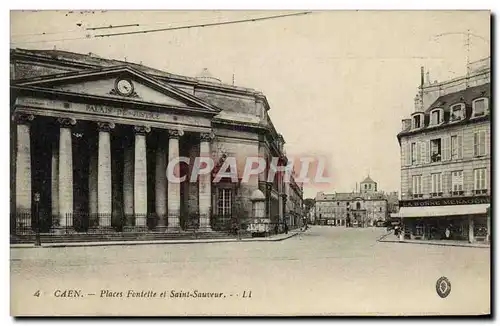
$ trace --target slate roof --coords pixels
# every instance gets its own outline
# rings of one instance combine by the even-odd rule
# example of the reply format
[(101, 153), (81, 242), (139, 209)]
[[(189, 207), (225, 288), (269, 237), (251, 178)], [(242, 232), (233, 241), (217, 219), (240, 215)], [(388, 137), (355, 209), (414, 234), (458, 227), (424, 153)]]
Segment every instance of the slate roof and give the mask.
[(449, 112), (451, 106), (458, 103), (464, 103), (471, 108), (473, 100), (480, 97), (490, 97), (491, 91), (490, 83), (489, 83), (473, 87), (472, 87), (456, 92), (444, 95), (438, 98), (425, 112), (430, 113), (433, 109), (438, 108), (443, 108), (445, 112)]
[[(106, 67), (127, 65), (143, 72), (144, 73), (160, 77), (170, 78), (192, 82), (200, 82), (200, 80), (195, 77), (191, 77), (169, 73), (162, 70), (146, 66), (141, 63), (137, 63), (113, 59), (104, 58), (92, 53), (86, 53), (88, 54), (57, 50), (39, 50), (17, 48), (11, 49), (11, 53), (33, 55), (58, 60), (65, 60), (81, 64), (94, 66), (94, 68), (101, 67)], [(258, 91), (249, 88), (222, 83), (203, 80), (204, 83), (220, 86), (227, 88), (231, 88), (254, 93)]]
[(360, 183), (377, 183), (371, 179), (370, 176), (368, 176)]
[[(465, 110), (466, 110), (464, 119), (453, 123), (453, 125), (458, 125), (463, 123), (467, 123), (470, 119), (472, 114), (472, 101), (478, 98), (483, 97), (491, 99), (491, 86), (489, 82), (484, 84), (468, 88), (441, 96), (432, 103), (424, 112), (424, 127), (414, 131), (411, 128), (411, 124), (405, 129), (398, 134), (398, 138), (407, 133), (417, 133), (436, 128), (442, 128), (448, 126), (450, 121), (450, 109), (453, 105), (461, 103), (465, 104)], [(432, 110), (437, 108), (443, 108), (444, 114), (444, 122), (437, 126), (430, 125), (430, 115)], [(492, 107), (491, 102), (487, 110), (491, 113)], [(483, 118), (489, 118), (489, 115), (488, 115)]]

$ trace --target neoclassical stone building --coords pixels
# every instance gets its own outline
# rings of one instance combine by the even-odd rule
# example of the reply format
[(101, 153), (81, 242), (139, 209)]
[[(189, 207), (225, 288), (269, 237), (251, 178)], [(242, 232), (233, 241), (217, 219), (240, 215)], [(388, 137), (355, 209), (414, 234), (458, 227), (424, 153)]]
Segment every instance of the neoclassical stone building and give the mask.
[[(217, 163), (216, 170), (227, 157), (235, 157), (238, 163), (238, 171), (242, 170), (246, 157), (263, 157), (269, 163), (275, 156), (286, 162), (283, 150), (284, 139), (275, 129), (268, 114), (270, 108), (265, 96), (255, 90), (223, 84), (205, 70), (196, 78), (174, 75), (138, 64), (100, 58), (96, 56), (52, 50), (12, 49), (10, 54), (11, 126), (11, 233), (17, 235), (31, 232), (37, 215), (41, 231), (47, 233), (176, 231), (195, 227), (204, 230), (224, 230), (235, 224), (243, 228), (252, 218), (252, 194), (259, 190), (265, 198), (265, 222), (282, 222), (285, 213), (286, 197), (282, 176), (278, 173), (272, 183), (267, 180), (268, 165), (265, 172), (246, 182), (233, 182), (223, 179), (215, 183), (213, 173), (179, 183), (168, 181), (165, 173), (168, 163), (180, 156), (190, 157), (209, 156)], [(182, 176), (191, 174), (192, 164), (180, 164), (174, 171)]]
[(317, 193), (315, 200), (315, 219), (317, 223), (323, 225), (342, 226), (353, 227), (351, 226), (361, 227), (374, 226), (378, 222), (385, 221), (388, 216), (388, 204), (389, 198), (395, 194), (387, 193), (377, 190), (377, 183), (368, 176), (360, 183), (360, 188), (359, 192), (343, 193), (337, 192), (330, 194), (322, 192)]
[(306, 215), (303, 209), (303, 187), (301, 183), (296, 182), (295, 178), (291, 175), (290, 182), (285, 182), (286, 204), (285, 218), (287, 225), (288, 223), (289, 228), (294, 228), (302, 226), (302, 221), (306, 216)]

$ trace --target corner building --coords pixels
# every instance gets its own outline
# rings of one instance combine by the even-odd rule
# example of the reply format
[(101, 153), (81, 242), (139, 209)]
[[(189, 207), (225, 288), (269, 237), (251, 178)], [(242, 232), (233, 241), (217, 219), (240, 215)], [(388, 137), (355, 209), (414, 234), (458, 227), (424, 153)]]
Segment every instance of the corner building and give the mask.
[(411, 239), (480, 241), (489, 241), (490, 233), (491, 163), (490, 129), (491, 105), (489, 58), (473, 63), (469, 67), (467, 76), (440, 83), (423, 82), (415, 102), (415, 110), (408, 119), (403, 119), (403, 130), (397, 135), (401, 148), (401, 196), (399, 213), (404, 229), (404, 238)]
[[(264, 223), (283, 223), (287, 198), (282, 176), (278, 173), (272, 182), (267, 181), (268, 170), (244, 183), (240, 181), (246, 157), (264, 157), (269, 164), (274, 156), (286, 163), (283, 149), (284, 139), (275, 129), (268, 114), (270, 107), (263, 93), (251, 89), (224, 84), (205, 70), (196, 78), (175, 75), (142, 65), (64, 51), (12, 49), (10, 53), (11, 129), (11, 234), (17, 238), (32, 233), (38, 225), (42, 233), (55, 233), (178, 232), (183, 230), (226, 231), (236, 227), (244, 230), (252, 220), (252, 193), (265, 201)], [(193, 181), (188, 180), (196, 156), (209, 156), (215, 161), (215, 172), (227, 157), (235, 157), (238, 163), (238, 183), (223, 179), (214, 183), (214, 174), (201, 176)], [(188, 178), (180, 184), (167, 180), (166, 171), (169, 162), (182, 156), (190, 158), (190, 164), (177, 165), (175, 173)]]

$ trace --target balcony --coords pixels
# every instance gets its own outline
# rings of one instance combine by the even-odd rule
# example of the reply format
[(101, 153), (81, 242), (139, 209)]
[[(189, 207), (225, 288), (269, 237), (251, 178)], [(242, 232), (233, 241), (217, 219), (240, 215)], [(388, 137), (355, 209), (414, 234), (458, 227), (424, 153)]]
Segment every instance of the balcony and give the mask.
[(464, 191), (453, 191), (451, 192), (452, 196), (462, 196), (464, 195)]
[(439, 153), (433, 153), (431, 156), (431, 161), (432, 163), (437, 162), (441, 162), (441, 154)]
[(441, 197), (443, 196), (443, 192), (433, 192), (435, 193), (430, 193), (430, 197)]
[(473, 190), (473, 193), (474, 195), (478, 195), (487, 194), (488, 190), (486, 189), (482, 189), (478, 190)]

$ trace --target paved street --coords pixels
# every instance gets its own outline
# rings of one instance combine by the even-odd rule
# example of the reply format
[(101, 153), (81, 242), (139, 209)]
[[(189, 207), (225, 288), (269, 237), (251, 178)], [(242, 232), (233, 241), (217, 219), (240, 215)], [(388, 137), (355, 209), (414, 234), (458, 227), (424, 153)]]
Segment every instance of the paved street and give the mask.
[[(272, 314), (280, 311), (285, 314), (359, 314), (482, 313), (489, 312), (490, 254), (489, 249), (386, 243), (380, 243), (375, 240), (386, 232), (384, 228), (352, 229), (314, 226), (305, 233), (283, 241), (272, 242), (118, 246), (100, 247), (11, 249), (12, 301), (13, 312), (20, 311), (32, 314), (41, 314), (48, 311), (70, 314), (182, 315), (187, 314)], [(171, 298), (172, 293), (193, 291), (223, 293), (224, 298)], [(453, 286), (450, 295), (443, 300), (435, 292), (435, 281), (442, 276), (447, 276)], [(54, 297), (55, 290), (80, 289), (82, 297), (75, 298)], [(158, 294), (153, 298), (126, 298), (129, 289), (137, 292), (150, 290)], [(166, 298), (158, 297), (162, 291), (167, 291)], [(116, 297), (100, 297), (101, 291), (107, 295)], [(32, 296), (38, 289), (41, 297)]]

